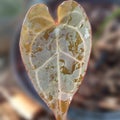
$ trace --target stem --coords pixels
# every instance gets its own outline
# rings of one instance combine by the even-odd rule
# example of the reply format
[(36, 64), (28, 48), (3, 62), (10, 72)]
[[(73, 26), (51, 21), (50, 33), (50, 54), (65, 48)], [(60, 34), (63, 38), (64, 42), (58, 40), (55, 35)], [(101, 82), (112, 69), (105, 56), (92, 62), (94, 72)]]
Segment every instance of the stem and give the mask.
[(55, 115), (56, 120), (67, 120), (67, 113), (63, 114), (65, 115)]

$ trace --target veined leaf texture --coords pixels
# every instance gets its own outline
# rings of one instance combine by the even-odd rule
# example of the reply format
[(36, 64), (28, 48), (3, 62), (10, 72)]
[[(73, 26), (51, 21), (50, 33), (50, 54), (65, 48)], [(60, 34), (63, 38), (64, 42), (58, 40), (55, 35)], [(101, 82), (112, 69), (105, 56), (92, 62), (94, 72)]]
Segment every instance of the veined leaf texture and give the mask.
[(20, 42), (20, 49), (22, 58), (26, 69), (33, 84), (37, 91), (40, 96), (54, 112), (56, 115), (58, 120), (61, 120), (66, 113), (73, 96), (79, 87), (85, 75), (88, 63), (91, 50), (91, 27), (89, 21), (85, 12), (81, 6), (76, 2), (72, 0), (68, 0), (59, 5), (57, 11), (58, 21), (57, 19), (57, 24), (53, 19), (50, 14), (47, 6), (43, 4), (37, 4), (30, 8), (24, 20), (22, 27)]

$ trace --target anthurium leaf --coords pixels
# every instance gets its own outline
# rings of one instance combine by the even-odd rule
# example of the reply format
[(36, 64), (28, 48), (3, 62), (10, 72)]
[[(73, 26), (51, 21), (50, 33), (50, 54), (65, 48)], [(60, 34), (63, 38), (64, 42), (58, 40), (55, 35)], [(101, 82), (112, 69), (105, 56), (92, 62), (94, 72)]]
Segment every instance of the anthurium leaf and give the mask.
[(57, 25), (51, 16), (47, 7), (43, 4), (37, 4), (32, 7), (28, 12), (23, 23), (21, 34), (20, 45), (20, 49), (23, 61), (30, 78), (38, 93), (52, 110), (56, 113), (58, 117), (62, 116), (66, 113), (73, 96), (77, 90), (81, 83), (84, 77), (87, 67), (91, 49), (91, 29), (89, 21), (83, 9), (77, 2), (69, 0), (64, 2), (58, 6), (57, 15), (58, 13), (58, 18)]

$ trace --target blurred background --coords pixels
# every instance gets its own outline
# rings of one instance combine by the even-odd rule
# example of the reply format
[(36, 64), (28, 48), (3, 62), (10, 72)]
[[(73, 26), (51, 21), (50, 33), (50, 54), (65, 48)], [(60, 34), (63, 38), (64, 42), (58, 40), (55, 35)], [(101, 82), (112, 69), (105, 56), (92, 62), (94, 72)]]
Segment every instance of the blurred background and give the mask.
[[(68, 115), (69, 120), (120, 120), (120, 0), (106, 0), (102, 1), (98, 0), (75, 0), (83, 6), (87, 14), (92, 26), (93, 38), (92, 40), (93, 46), (90, 60), (86, 76), (80, 88), (74, 97), (73, 101), (72, 101)], [(44, 3), (48, 5), (54, 17), (56, 8), (63, 0), (0, 0), (0, 120), (54, 120), (52, 113), (47, 107), (44, 103), (39, 97), (35, 91), (27, 75), (20, 57), (19, 48), (19, 41), (21, 26), (25, 15), (27, 11), (33, 4), (38, 3)]]

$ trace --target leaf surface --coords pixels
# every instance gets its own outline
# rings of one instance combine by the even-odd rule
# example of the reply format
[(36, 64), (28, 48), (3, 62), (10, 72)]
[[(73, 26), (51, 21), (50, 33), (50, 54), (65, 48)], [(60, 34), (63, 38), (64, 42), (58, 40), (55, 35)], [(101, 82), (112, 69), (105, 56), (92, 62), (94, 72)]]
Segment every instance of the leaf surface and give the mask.
[(54, 110), (56, 114), (63, 115), (67, 110), (70, 102), (74, 94), (77, 90), (81, 83), (84, 77), (87, 67), (91, 49), (91, 29), (89, 21), (83, 9), (77, 2), (73, 1), (66, 1), (58, 6), (57, 14), (58, 12), (58, 24), (56, 25), (49, 12), (47, 7), (45, 5), (41, 4), (34, 5), (28, 12), (23, 23), (21, 34), (20, 44), (20, 48), (23, 61), (30, 77), (36, 89), (39, 94), (46, 102), (50, 108)]

